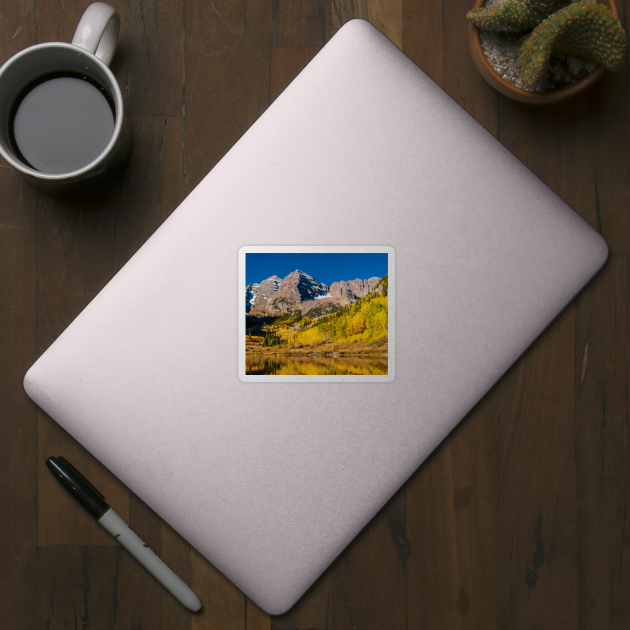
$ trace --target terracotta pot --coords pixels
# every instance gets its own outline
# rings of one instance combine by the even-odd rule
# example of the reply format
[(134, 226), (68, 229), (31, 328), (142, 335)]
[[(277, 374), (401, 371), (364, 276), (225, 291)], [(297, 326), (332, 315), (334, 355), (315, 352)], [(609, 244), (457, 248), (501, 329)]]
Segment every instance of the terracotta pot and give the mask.
[[(490, 64), (485, 55), (482, 48), (478, 28), (469, 22), (468, 26), (469, 46), (474, 63), (483, 77), (492, 87), (505, 96), (518, 101), (541, 104), (554, 102), (565, 99), (586, 89), (600, 78), (605, 70), (602, 66), (597, 66), (586, 78), (556, 89), (541, 93), (528, 91), (514, 85), (499, 75)], [(600, 4), (609, 7), (618, 19), (618, 12), (614, 0), (600, 0)], [(483, 7), (485, 0), (476, 0), (474, 7), (476, 9)]]

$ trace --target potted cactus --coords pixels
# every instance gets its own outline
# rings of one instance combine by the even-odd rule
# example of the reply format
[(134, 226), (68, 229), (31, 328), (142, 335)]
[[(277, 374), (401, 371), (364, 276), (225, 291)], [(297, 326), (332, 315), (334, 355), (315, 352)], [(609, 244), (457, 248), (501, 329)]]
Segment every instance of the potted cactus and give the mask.
[[(477, 0), (475, 8), (468, 13), (470, 46), (474, 61), (481, 74), (495, 89), (515, 100), (541, 103), (559, 100), (583, 90), (599, 78), (604, 71), (617, 69), (624, 58), (627, 41), (626, 35), (617, 17), (617, 10), (613, 0), (605, 0), (606, 6), (592, 0), (582, 0), (569, 4), (564, 0), (506, 0), (502, 2)], [(502, 51), (511, 49), (512, 54), (504, 55), (498, 63), (492, 53), (492, 45), (498, 44)]]

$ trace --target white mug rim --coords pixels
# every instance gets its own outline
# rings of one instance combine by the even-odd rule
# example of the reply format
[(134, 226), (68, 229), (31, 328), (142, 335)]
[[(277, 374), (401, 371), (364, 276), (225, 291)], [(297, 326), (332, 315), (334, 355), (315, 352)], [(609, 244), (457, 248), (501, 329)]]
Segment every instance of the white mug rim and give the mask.
[[(113, 94), (116, 111), (114, 130), (109, 142), (103, 150), (93, 161), (74, 171), (56, 174), (47, 174), (27, 166), (6, 151), (0, 142), (0, 153), (6, 161), (22, 173), (43, 181), (54, 182), (61, 182), (65, 180), (71, 180), (98, 169), (101, 162), (105, 162), (109, 154), (114, 147), (121, 132), (123, 123), (124, 105), (121, 91), (115, 78), (109, 67), (95, 55), (75, 45), (63, 42), (46, 42), (30, 46), (20, 51), (7, 60), (0, 68), (0, 82), (7, 68), (20, 58), (42, 48), (64, 48), (73, 52), (78, 51), (83, 54), (90, 55), (91, 61), (96, 63), (105, 73), (109, 80), (111, 85), (107, 86)], [(63, 67), (58, 70), (63, 72)]]

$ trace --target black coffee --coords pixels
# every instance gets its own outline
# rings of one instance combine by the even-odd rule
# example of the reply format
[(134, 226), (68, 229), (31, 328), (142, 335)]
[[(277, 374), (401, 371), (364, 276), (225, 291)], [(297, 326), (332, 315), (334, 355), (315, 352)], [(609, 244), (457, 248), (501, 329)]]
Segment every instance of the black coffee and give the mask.
[(53, 174), (69, 173), (85, 166), (98, 157), (106, 147), (112, 137), (114, 129), (114, 109), (111, 97), (105, 88), (80, 75), (68, 74), (55, 74), (42, 78), (28, 85), (19, 96), (14, 106), (11, 129), (16, 152), (23, 161), (38, 171)]

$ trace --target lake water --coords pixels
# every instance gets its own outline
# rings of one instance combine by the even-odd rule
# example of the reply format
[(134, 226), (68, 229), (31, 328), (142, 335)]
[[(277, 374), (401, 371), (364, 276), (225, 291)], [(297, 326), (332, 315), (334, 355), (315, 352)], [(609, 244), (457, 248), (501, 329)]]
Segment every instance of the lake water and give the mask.
[(257, 355), (246, 355), (246, 375), (388, 375), (388, 356), (358, 356), (340, 357), (311, 355), (307, 356), (268, 355), (264, 356)]

